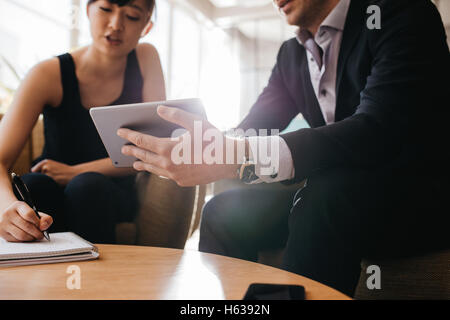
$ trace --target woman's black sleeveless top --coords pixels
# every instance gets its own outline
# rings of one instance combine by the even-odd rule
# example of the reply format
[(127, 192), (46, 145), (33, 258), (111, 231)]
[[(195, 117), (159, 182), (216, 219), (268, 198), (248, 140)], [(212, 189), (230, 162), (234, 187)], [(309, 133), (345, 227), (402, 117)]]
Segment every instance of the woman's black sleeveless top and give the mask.
[[(43, 154), (33, 162), (35, 163), (44, 159), (49, 159), (70, 165), (75, 165), (109, 157), (99, 136), (88, 110), (82, 105), (78, 81), (75, 70), (75, 64), (71, 55), (67, 53), (58, 57), (60, 64), (62, 85), (63, 87), (63, 98), (59, 107), (46, 106), (43, 113), (44, 119), (45, 144)], [(119, 98), (107, 105), (115, 105), (137, 103), (142, 102), (142, 95), (143, 81), (135, 49), (128, 56), (126, 69), (124, 77), (124, 84), (122, 92)], [(111, 93), (112, 96), (116, 95)]]

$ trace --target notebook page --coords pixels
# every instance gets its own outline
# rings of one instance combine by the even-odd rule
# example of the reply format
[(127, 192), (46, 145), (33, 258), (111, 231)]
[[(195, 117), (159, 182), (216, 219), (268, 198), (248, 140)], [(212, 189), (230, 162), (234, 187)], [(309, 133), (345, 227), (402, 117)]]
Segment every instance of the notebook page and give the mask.
[(56, 233), (50, 234), (51, 241), (47, 241), (46, 239), (36, 242), (26, 243), (12, 243), (0, 238), (0, 260), (4, 260), (18, 258), (47, 257), (51, 256), (64, 255), (75, 253), (88, 252), (95, 249), (93, 245), (75, 234), (70, 232), (66, 232), (62, 233)]

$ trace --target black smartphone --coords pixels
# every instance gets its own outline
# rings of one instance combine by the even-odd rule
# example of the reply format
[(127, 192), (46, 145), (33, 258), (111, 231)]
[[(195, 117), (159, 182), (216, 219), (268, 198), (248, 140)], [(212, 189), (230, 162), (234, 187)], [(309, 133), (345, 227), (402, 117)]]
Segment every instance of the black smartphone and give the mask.
[(305, 300), (305, 290), (303, 286), (299, 285), (270, 284), (258, 283), (252, 283), (248, 288), (243, 300)]

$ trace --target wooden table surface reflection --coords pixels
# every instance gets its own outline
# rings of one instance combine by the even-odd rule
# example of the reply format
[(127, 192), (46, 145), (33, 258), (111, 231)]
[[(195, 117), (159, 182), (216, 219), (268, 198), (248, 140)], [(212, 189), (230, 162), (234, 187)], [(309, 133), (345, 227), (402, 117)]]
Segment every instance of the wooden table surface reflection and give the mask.
[[(349, 299), (346, 295), (319, 283), (298, 275), (264, 265), (216, 255), (202, 253), (195, 251), (148, 247), (108, 245), (99, 245), (100, 259), (91, 261), (5, 268), (0, 268), (0, 299), (113, 299), (197, 300), (237, 300), (242, 299), (249, 284), (256, 282), (286, 284), (299, 284), (305, 286), (307, 299)], [(66, 272), (70, 265), (78, 265), (81, 271), (81, 290), (69, 290), (66, 283), (71, 274)]]

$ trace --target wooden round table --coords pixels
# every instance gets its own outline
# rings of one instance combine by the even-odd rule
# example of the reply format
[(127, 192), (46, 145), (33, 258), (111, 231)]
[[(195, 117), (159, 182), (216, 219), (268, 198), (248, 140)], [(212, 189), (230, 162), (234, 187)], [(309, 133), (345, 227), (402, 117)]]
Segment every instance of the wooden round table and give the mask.
[[(238, 300), (242, 299), (249, 284), (257, 282), (284, 284), (299, 284), (305, 287), (307, 299), (350, 299), (345, 295), (324, 285), (301, 276), (268, 266), (236, 259), (194, 251), (149, 247), (108, 245), (98, 245), (100, 256), (98, 260), (90, 261), (4, 268), (0, 268), (0, 299), (48, 299), (52, 300), (69, 299), (106, 299), (121, 300), (125, 299), (186, 300)], [(77, 265), (81, 272), (81, 289), (67, 289), (67, 279), (73, 275), (68, 273), (68, 266)]]

